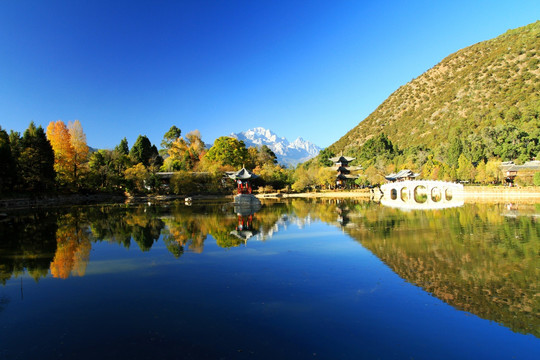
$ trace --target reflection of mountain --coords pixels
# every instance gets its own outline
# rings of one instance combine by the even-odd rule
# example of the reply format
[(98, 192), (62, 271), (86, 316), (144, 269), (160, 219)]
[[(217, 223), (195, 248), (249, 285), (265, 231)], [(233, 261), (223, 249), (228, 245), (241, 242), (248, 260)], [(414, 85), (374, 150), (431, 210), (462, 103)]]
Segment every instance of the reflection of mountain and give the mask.
[(363, 245), (383, 261), (401, 277), (431, 293), (454, 307), (503, 324), (516, 332), (531, 333), (540, 337), (539, 303), (537, 297), (539, 280), (538, 257), (540, 250), (540, 228), (533, 218), (506, 219), (500, 216), (501, 207), (467, 206), (461, 209), (450, 209), (442, 211), (405, 213), (385, 208), (386, 217), (397, 220), (382, 227), (379, 221), (371, 221), (369, 213), (380, 209), (367, 209), (358, 226), (346, 230)]
[[(228, 248), (245, 244), (244, 240), (230, 233), (240, 225), (249, 227), (256, 234), (248, 240), (268, 240), (276, 232), (293, 225), (301, 227), (320, 221), (339, 227), (378, 257), (403, 279), (418, 286), (454, 307), (500, 323), (517, 332), (540, 335), (540, 305), (538, 300), (540, 271), (537, 266), (540, 249), (540, 229), (537, 218), (530, 216), (505, 217), (501, 215), (510, 210), (502, 206), (481, 205), (425, 212), (405, 212), (373, 203), (360, 201), (323, 199), (315, 200), (288, 199), (280, 202), (268, 203), (247, 223), (240, 223), (232, 207), (200, 204), (189, 207), (180, 202), (163, 206), (99, 206), (43, 211), (17, 217), (0, 223), (0, 279), (4, 284), (12, 277), (21, 275), (26, 271), (37, 280), (51, 272), (52, 276), (63, 278), (76, 275), (84, 275), (92, 243), (99, 241), (130, 247), (132, 240), (136, 242), (141, 251), (149, 251), (160, 237), (172, 255), (178, 258), (186, 252), (201, 253), (207, 239), (214, 239), (218, 246)], [(537, 213), (538, 209), (533, 206), (519, 206), (521, 214)]]

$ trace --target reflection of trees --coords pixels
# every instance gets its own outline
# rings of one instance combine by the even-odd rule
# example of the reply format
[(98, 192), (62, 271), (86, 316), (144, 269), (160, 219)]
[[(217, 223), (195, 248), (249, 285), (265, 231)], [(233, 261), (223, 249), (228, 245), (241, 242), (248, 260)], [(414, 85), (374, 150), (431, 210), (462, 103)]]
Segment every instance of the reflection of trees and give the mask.
[(57, 250), (53, 261), (50, 265), (51, 274), (55, 277), (66, 279), (71, 275), (78, 276), (84, 276), (89, 259), (91, 247), (91, 243), (88, 229), (86, 225), (81, 224), (81, 213), (79, 209), (75, 209), (70, 213), (59, 217), (58, 222), (58, 229), (56, 234), (57, 246)]
[(54, 256), (56, 249), (56, 233), (57, 229), (56, 218), (56, 214), (51, 211), (42, 211), (29, 214), (22, 214), (0, 223), (0, 232), (2, 239), (0, 242), (0, 281), (5, 285), (7, 281), (13, 276), (17, 277), (23, 274), (25, 270), (28, 271), (29, 275), (37, 281), (48, 274), (49, 266)]
[(183, 254), (186, 248), (195, 253), (201, 253), (204, 247), (204, 243), (209, 233), (215, 239), (218, 245), (223, 247), (238, 246), (239, 244), (233, 245), (228, 242), (234, 238), (229, 235), (231, 228), (234, 228), (234, 219), (233, 215), (216, 206), (197, 206), (189, 207), (177, 202), (171, 209), (170, 214), (163, 219), (166, 225), (166, 228), (163, 233), (163, 239), (170, 252), (177, 257)]
[[(363, 211), (364, 216), (355, 218), (356, 226), (347, 228), (347, 232), (376, 255), (404, 279), (423, 288), (440, 299), (459, 309), (471, 312), (481, 317), (499, 322), (515, 331), (540, 336), (539, 302), (537, 298), (539, 278), (538, 257), (540, 250), (540, 228), (535, 218), (505, 218), (500, 215), (504, 210), (499, 206), (469, 206), (430, 212), (402, 212), (398, 210), (367, 207)], [(387, 221), (380, 223), (378, 214), (385, 210)]]
[(89, 213), (91, 233), (95, 239), (113, 243), (117, 243), (129, 248), (133, 239), (142, 251), (149, 251), (153, 245), (159, 238), (164, 225), (163, 221), (160, 219), (161, 211), (157, 206), (107, 206), (91, 208)]
[[(253, 227), (259, 239), (268, 239), (280, 227), (291, 223), (302, 226), (312, 221), (320, 221), (339, 226), (383, 261), (401, 277), (431, 293), (454, 307), (503, 324), (515, 331), (540, 336), (539, 302), (537, 297), (540, 274), (538, 267), (538, 255), (540, 251), (540, 227), (536, 217), (503, 217), (509, 211), (502, 206), (486, 205), (474, 205), (435, 211), (417, 211), (405, 212), (365, 201), (349, 200), (338, 202), (334, 199), (301, 200), (288, 199), (275, 203), (268, 202), (253, 218)], [(177, 202), (166, 207), (121, 205), (84, 207), (67, 210), (44, 211), (21, 215), (0, 223), (0, 279), (4, 284), (13, 276), (18, 276), (26, 270), (36, 280), (47, 275), (49, 267), (53, 276), (64, 278), (70, 275), (84, 275), (92, 241), (104, 241), (129, 247), (133, 238), (142, 251), (148, 251), (161, 235), (168, 250), (177, 258), (187, 251), (201, 253), (208, 235), (215, 239), (218, 246), (227, 248), (245, 243), (230, 234), (238, 225), (238, 218), (231, 208), (200, 204), (189, 207)], [(345, 225), (338, 221), (345, 211), (348, 221)], [(520, 207), (520, 212), (527, 213), (527, 209)], [(531, 213), (539, 211), (532, 206)]]

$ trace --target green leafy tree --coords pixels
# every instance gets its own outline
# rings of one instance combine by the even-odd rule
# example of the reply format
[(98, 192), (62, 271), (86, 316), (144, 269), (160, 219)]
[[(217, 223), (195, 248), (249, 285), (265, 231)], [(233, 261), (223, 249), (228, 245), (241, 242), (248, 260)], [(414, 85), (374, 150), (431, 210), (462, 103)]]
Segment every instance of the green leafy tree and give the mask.
[(474, 166), (470, 160), (463, 154), (461, 154), (458, 160), (458, 162), (457, 175), (458, 179), (468, 181), (472, 183), (473, 182), (474, 182), (476, 172)]
[(161, 155), (165, 155), (172, 146), (175, 141), (179, 138), (181, 137), (181, 130), (177, 127), (174, 124), (164, 135), (163, 139), (160, 145), (163, 149), (161, 151)]
[(463, 151), (463, 145), (461, 141), (458, 137), (455, 137), (450, 144), (446, 156), (448, 166), (449, 165), (456, 168), (458, 167), (458, 161)]
[(205, 155), (206, 161), (214, 162), (222, 166), (229, 165), (233, 167), (239, 167), (245, 164), (248, 159), (248, 152), (243, 141), (230, 137), (225, 136), (217, 139), (212, 147)]
[(144, 166), (148, 166), (151, 158), (154, 153), (150, 140), (144, 135), (139, 135), (139, 136), (131, 149), (129, 154), (134, 164), (142, 163)]
[(533, 177), (533, 184), (536, 186), (540, 186), (540, 172), (536, 172)]
[(317, 164), (321, 167), (329, 167), (333, 165), (333, 162), (329, 160), (331, 158), (335, 156), (334, 152), (330, 149), (329, 148), (325, 148), (319, 152), (319, 154), (317, 158)]
[(380, 133), (379, 135), (368, 140), (363, 144), (358, 152), (358, 156), (359, 160), (363, 163), (367, 162), (371, 164), (375, 163), (379, 159), (391, 160), (398, 152), (397, 148), (393, 144), (384, 133)]

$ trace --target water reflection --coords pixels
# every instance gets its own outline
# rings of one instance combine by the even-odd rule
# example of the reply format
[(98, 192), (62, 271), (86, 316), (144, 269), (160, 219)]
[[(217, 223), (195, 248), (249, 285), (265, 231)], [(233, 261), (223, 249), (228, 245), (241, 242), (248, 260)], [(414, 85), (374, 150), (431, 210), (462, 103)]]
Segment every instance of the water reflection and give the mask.
[(179, 259), (187, 252), (198, 254), (203, 252), (206, 241), (213, 241), (223, 249), (245, 245), (247, 241), (267, 241), (276, 233), (295, 223), (300, 229), (316, 222), (324, 222), (340, 228), (374, 254), (403, 279), (418, 286), (454, 307), (503, 324), (514, 331), (540, 336), (540, 309), (538, 297), (540, 280), (538, 262), (540, 251), (540, 228), (536, 214), (540, 213), (538, 205), (471, 205), (434, 211), (405, 212), (371, 202), (345, 200), (289, 200), (267, 204), (258, 212), (244, 214), (225, 204), (195, 204), (187, 207), (183, 202), (166, 205), (100, 206), (50, 210), (18, 215), (0, 223), (0, 278), (3, 283), (26, 272), (37, 281), (48, 275), (64, 279), (70, 276), (84, 276), (93, 242), (105, 242), (131, 248), (134, 241), (136, 251), (150, 251), (160, 238), (172, 256)]

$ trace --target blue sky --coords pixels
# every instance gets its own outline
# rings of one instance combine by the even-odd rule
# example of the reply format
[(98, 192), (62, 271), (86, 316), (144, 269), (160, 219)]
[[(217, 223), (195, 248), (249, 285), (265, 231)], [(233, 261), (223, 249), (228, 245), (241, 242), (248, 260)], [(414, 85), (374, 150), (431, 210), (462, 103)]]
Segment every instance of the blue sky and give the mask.
[(164, 133), (174, 124), (184, 133), (198, 129), (206, 143), (212, 143), (217, 137), (259, 126), (268, 128), (292, 141), (299, 136), (323, 147), (329, 146), (366, 117), (396, 89), (424, 72), (455, 51), (540, 19), (540, 1), (307, 1), (204, 1), (51, 1), (1, 0), (0, 5), (0, 127), (23, 132), (31, 121), (46, 127), (50, 121), (80, 119), (90, 146), (111, 149), (125, 136), (131, 146), (139, 134), (147, 135), (158, 147)]

